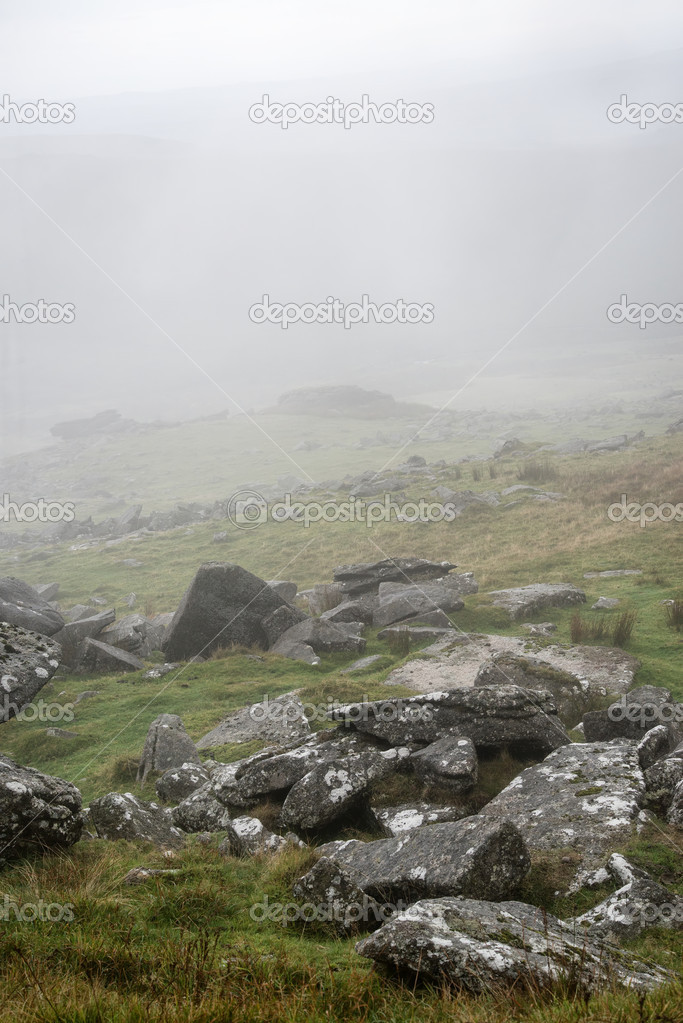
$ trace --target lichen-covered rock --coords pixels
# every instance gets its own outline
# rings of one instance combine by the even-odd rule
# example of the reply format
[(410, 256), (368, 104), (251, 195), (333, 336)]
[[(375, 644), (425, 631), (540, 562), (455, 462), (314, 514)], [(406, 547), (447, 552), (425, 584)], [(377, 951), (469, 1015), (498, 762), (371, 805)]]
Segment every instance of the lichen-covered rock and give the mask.
[(645, 793), (644, 778), (639, 764), (636, 742), (616, 739), (613, 743), (583, 743), (564, 746), (550, 754), (542, 763), (531, 766), (520, 774), (481, 811), (482, 817), (514, 820), (522, 832), (530, 849), (550, 850), (571, 849), (581, 853), (583, 870), (596, 866), (618, 845), (629, 841), (639, 820)]
[(92, 822), (100, 838), (115, 841), (119, 839), (148, 841), (162, 849), (177, 849), (184, 843), (184, 833), (173, 824), (172, 811), (153, 802), (146, 802), (129, 793), (112, 792), (91, 802), (89, 809)]
[(342, 652), (347, 651), (363, 653), (367, 644), (363, 638), (352, 635), (338, 625), (319, 619), (307, 618), (283, 632), (271, 648), (273, 653), (281, 653), (287, 647), (294, 643), (307, 645), (318, 655), (335, 652)]
[(149, 772), (165, 772), (170, 769), (180, 767), (186, 763), (201, 764), (196, 748), (186, 731), (180, 717), (172, 714), (162, 714), (153, 720), (149, 727), (138, 770), (137, 781), (144, 785)]
[(69, 847), (80, 839), (83, 827), (81, 794), (74, 785), (62, 779), (44, 774), (34, 769), (21, 766), (5, 755), (0, 755), (0, 862), (20, 857), (29, 851)]
[(390, 914), (375, 900), (368, 897), (353, 881), (344, 868), (325, 857), (321, 857), (312, 869), (293, 885), (293, 895), (301, 905), (300, 909), (302, 918), (333, 922), (336, 931), (344, 937), (373, 929), (385, 921)]
[(561, 978), (577, 984), (586, 991), (611, 987), (614, 982), (629, 988), (647, 991), (674, 979), (666, 971), (616, 947), (576, 932), (571, 922), (565, 923), (536, 907), (519, 902), (440, 898), (417, 902), (355, 945), (360, 955), (427, 978), (454, 983), (477, 994), (506, 985), (518, 987), (521, 980), (534, 990), (549, 986)]
[(230, 814), (227, 808), (215, 798), (211, 786), (209, 782), (189, 795), (177, 806), (172, 809), (172, 816), (174, 824), (185, 832), (193, 833), (225, 831), (230, 821)]
[(504, 608), (514, 622), (537, 614), (550, 607), (570, 607), (586, 602), (585, 592), (570, 584), (556, 584), (538, 583), (526, 586), (490, 592), (489, 596), (493, 598), (493, 605)]
[(478, 750), (493, 750), (508, 747), (525, 754), (542, 756), (571, 741), (559, 718), (554, 701), (548, 692), (528, 693), (514, 684), (490, 687), (462, 688), (405, 698), (354, 704), (332, 710), (329, 715), (332, 719), (344, 721), (358, 731), (378, 737), (395, 746), (401, 746), (413, 743), (427, 745), (447, 736), (469, 738)]
[(377, 593), (381, 584), (386, 582), (407, 583), (440, 579), (448, 575), (451, 570), (457, 566), (445, 561), (437, 563), (418, 558), (389, 558), (373, 563), (361, 563), (337, 567), (333, 575), (334, 581), (339, 584), (344, 596), (356, 596), (360, 594)]
[(0, 622), (0, 723), (10, 720), (32, 701), (56, 672), (61, 658), (61, 648), (56, 642), (44, 636), (17, 626)]
[(487, 819), (479, 815), (451, 823), (434, 824), (411, 831), (399, 838), (380, 839), (376, 841), (343, 843), (336, 849), (327, 848), (324, 854), (346, 869), (353, 880), (365, 893), (383, 902), (396, 902), (400, 897), (412, 902), (419, 898), (452, 895), (496, 899), (505, 898), (524, 878), (530, 867), (530, 858), (526, 844), (518, 828), (510, 820), (500, 821)]
[(0, 582), (0, 623), (16, 626), (46, 636), (52, 636), (63, 628), (64, 620), (61, 614), (57, 611), (30, 585), (13, 577), (1, 577)]
[(586, 713), (583, 718), (584, 732), (587, 741), (608, 741), (614, 738), (624, 738), (640, 740), (651, 729), (660, 724), (668, 723), (672, 731), (673, 746), (682, 738), (680, 725), (674, 725), (676, 710), (671, 691), (663, 687), (643, 686), (631, 690), (608, 708)]
[(401, 836), (405, 833), (430, 824), (450, 822), (456, 821), (468, 816), (468, 811), (462, 807), (441, 805), (424, 802), (389, 807), (371, 807), (372, 814), (387, 837)]
[(446, 736), (426, 747), (413, 753), (410, 761), (417, 776), (427, 784), (442, 787), (450, 792), (463, 793), (473, 788), (478, 778), (478, 760), (475, 747), (470, 739)]
[(258, 819), (245, 815), (234, 819), (227, 824), (226, 828), (227, 836), (218, 848), (221, 853), (244, 857), (277, 852), (289, 845), (287, 839), (268, 830)]
[(195, 763), (185, 762), (178, 767), (169, 769), (156, 781), (155, 786), (158, 797), (168, 803), (178, 803), (209, 782), (209, 774), (205, 768)]
[(379, 752), (368, 752), (336, 759), (317, 765), (292, 786), (286, 798), (282, 810), (282, 821), (286, 826), (308, 830), (322, 828), (343, 817), (358, 806), (373, 781), (395, 770), (396, 760), (389, 760)]
[(268, 742), (283, 742), (309, 736), (311, 731), (304, 707), (297, 695), (290, 693), (273, 699), (249, 705), (226, 717), (213, 729), (201, 738), (196, 745), (199, 750), (235, 742), (245, 742), (257, 739)]

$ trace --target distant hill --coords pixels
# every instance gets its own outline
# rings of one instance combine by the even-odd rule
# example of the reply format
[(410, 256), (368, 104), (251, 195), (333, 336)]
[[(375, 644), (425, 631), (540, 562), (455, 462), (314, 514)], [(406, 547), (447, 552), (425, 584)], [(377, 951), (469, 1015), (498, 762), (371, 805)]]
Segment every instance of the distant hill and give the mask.
[(334, 415), (365, 419), (372, 419), (423, 415), (435, 410), (427, 405), (412, 403), (398, 402), (390, 395), (380, 391), (370, 391), (354, 385), (306, 387), (286, 392), (279, 397), (275, 406), (264, 410), (266, 414), (308, 415), (315, 416)]

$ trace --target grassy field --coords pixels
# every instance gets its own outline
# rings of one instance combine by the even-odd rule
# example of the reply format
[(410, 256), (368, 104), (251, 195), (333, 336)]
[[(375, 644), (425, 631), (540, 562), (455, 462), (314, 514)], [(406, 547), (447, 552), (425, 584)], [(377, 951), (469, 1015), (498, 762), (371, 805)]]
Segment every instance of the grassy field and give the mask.
[[(387, 976), (353, 953), (353, 941), (336, 938), (328, 925), (288, 926), (252, 920), (249, 910), (266, 896), (272, 901), (291, 902), (291, 882), (310, 867), (311, 852), (294, 849), (273, 859), (237, 860), (193, 840), (169, 862), (153, 848), (125, 843), (83, 842), (65, 855), (18, 862), (1, 874), (0, 895), (20, 903), (73, 904), (73, 922), (0, 922), (1, 1020), (92, 1021), (348, 1020), (411, 1021), (425, 1018), (471, 1023), (590, 1021), (671, 1023), (683, 1019), (683, 985), (648, 996), (611, 992), (588, 998), (573, 990), (493, 992), (479, 998)], [(576, 583), (588, 594), (580, 615), (588, 622), (633, 609), (638, 619), (627, 650), (642, 662), (636, 681), (667, 686), (683, 700), (683, 634), (668, 626), (662, 601), (683, 595), (683, 531), (680, 523), (613, 523), (606, 509), (624, 493), (639, 503), (683, 502), (683, 437), (657, 437), (623, 453), (558, 458), (541, 468), (546, 477), (539, 485), (566, 495), (561, 502), (537, 502), (525, 497), (509, 507), (476, 506), (451, 523), (316, 524), (311, 527), (268, 521), (249, 531), (218, 521), (75, 551), (69, 545), (0, 556), (0, 571), (34, 583), (58, 581), (63, 608), (99, 595), (121, 615), (129, 611), (123, 599), (134, 590), (138, 609), (148, 614), (173, 610), (201, 562), (229, 559), (265, 578), (294, 579), (301, 588), (331, 579), (335, 565), (408, 554), (455, 562), (462, 571), (474, 571), (481, 589), (453, 619), (462, 631), (524, 635), (486, 595), (492, 589), (541, 581)], [(390, 670), (403, 661), (370, 631), (367, 652), (383, 655), (371, 670), (354, 677), (339, 674), (349, 658), (330, 655), (316, 668), (260, 653), (257, 661), (244, 650), (232, 650), (204, 663), (187, 665), (160, 680), (142, 680), (142, 673), (101, 677), (59, 674), (40, 694), (45, 701), (69, 705), (84, 689), (100, 692), (74, 707), (73, 740), (48, 739), (43, 721), (3, 724), (2, 750), (22, 763), (77, 782), (86, 801), (113, 789), (153, 797), (153, 778), (141, 789), (134, 776), (149, 722), (161, 712), (178, 713), (195, 740), (240, 706), (295, 689), (310, 703), (407, 693), (383, 684)], [(537, 859), (516, 896), (564, 916), (600, 902), (606, 891), (582, 892), (571, 900), (556, 897), (567, 869), (559, 857)], [(683, 893), (680, 835), (660, 822), (634, 839), (627, 854), (673, 890)], [(520, 481), (521, 462), (514, 459), (439, 469), (437, 483), (458, 490), (500, 490)], [(673, 970), (681, 970), (682, 937), (653, 929), (632, 947)], [(484, 801), (525, 766), (502, 758), (484, 765), (477, 798)], [(128, 869), (140, 865), (178, 869), (134, 888), (122, 883)], [(546, 612), (536, 619), (557, 622), (552, 642), (570, 643), (572, 610)], [(384, 803), (418, 795), (408, 780), (377, 787), (376, 799)], [(619, 568), (641, 569), (641, 576), (584, 580), (584, 573)], [(601, 595), (622, 601), (615, 611), (592, 612), (589, 606)], [(357, 471), (382, 464), (377, 448), (362, 452)], [(257, 747), (217, 750), (219, 760), (234, 760)], [(253, 812), (269, 823), (277, 807), (265, 802)], [(172, 488), (187, 499), (182, 475)], [(228, 532), (226, 543), (212, 542), (219, 529)], [(412, 483), (410, 498), (427, 497)], [(138, 568), (124, 566), (127, 557), (143, 562)]]

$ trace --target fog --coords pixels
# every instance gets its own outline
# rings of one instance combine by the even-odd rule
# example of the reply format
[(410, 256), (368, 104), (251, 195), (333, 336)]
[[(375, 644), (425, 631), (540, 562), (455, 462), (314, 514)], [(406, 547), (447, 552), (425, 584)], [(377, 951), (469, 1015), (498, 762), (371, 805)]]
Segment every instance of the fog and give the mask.
[[(45, 3), (2, 3), (2, 94), (20, 106), (40, 100), (74, 106), (70, 123), (0, 123), (0, 205), (3, 227), (1, 293), (15, 302), (73, 305), (72, 323), (0, 323), (0, 422), (5, 453), (48, 443), (52, 424), (112, 408), (140, 420), (189, 419), (219, 411), (259, 410), (290, 388), (322, 384), (354, 384), (447, 408), (554, 406), (609, 398), (610, 392), (648, 396), (680, 382), (681, 323), (612, 323), (606, 310), (623, 295), (638, 303), (679, 303), (683, 170), (682, 123), (614, 123), (606, 110), (618, 101), (674, 105), (683, 99), (683, 11), (674, 4), (561, 4), (347, 4), (339, 9), (312, 3)], [(273, 103), (373, 102), (429, 104), (434, 118), (420, 123), (292, 124), (254, 123), (248, 112), (267, 95)], [(253, 323), (248, 311), (267, 294), (274, 303), (371, 302), (431, 305), (431, 323)]]

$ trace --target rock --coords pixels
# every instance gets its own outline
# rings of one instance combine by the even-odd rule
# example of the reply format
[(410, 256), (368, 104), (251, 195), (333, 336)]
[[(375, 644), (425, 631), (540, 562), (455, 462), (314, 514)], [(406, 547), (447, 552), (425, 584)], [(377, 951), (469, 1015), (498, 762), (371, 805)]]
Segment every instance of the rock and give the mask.
[(364, 639), (347, 634), (338, 627), (320, 619), (306, 619), (283, 633), (271, 649), (273, 653), (282, 653), (291, 643), (308, 645), (318, 655), (341, 651), (350, 651), (362, 653), (365, 649), (366, 643)]
[(130, 841), (141, 840), (152, 842), (157, 847), (163, 849), (178, 849), (183, 843), (183, 832), (174, 826), (171, 810), (162, 808), (153, 802), (146, 802), (137, 798), (131, 793), (112, 792), (92, 801), (90, 805), (91, 818), (99, 837), (112, 841), (123, 839)]
[(285, 638), (281, 638), (276, 645), (277, 649), (273, 646), (272, 651), (280, 656), (299, 661), (315, 666), (320, 664), (321, 660), (310, 645), (293, 639), (289, 640)]
[(74, 701), (74, 705), (78, 705), (81, 701), (95, 697), (101, 694), (100, 691), (94, 690), (87, 690), (82, 692), (77, 695)]
[(209, 774), (205, 768), (195, 762), (185, 762), (178, 767), (167, 770), (156, 782), (155, 786), (158, 797), (165, 802), (172, 803), (179, 803), (209, 782)]
[(619, 605), (620, 601), (615, 598), (600, 597), (591, 607), (592, 610), (611, 609)]
[(57, 643), (43, 636), (17, 626), (0, 623), (0, 722), (5, 722), (16, 716), (22, 708), (30, 704), (36, 696), (56, 672), (61, 656), (61, 649)]
[[(180, 664), (178, 663), (171, 662), (158, 665), (145, 671), (142, 677), (144, 680), (160, 678), (180, 668)], [(197, 659), (192, 659), (196, 662)]]
[(675, 791), (680, 782), (683, 781), (683, 744), (680, 744), (674, 751), (644, 770), (644, 776), (650, 805), (654, 804), (661, 815), (666, 815), (673, 801)]
[(192, 833), (225, 831), (230, 821), (230, 814), (226, 807), (215, 798), (209, 781), (207, 783), (190, 794), (171, 810), (174, 824), (185, 832)]
[(138, 614), (130, 614), (104, 629), (100, 636), (101, 641), (113, 646), (132, 653), (141, 658), (149, 657), (153, 650), (161, 649), (166, 629), (162, 623), (148, 620), (145, 616)]
[(225, 531), (220, 531), (213, 534), (212, 543), (224, 543), (228, 541), (228, 533)]
[(493, 604), (503, 608), (508, 612), (511, 619), (515, 621), (530, 615), (536, 614), (550, 607), (569, 607), (578, 605), (586, 601), (585, 593), (573, 585), (567, 584), (550, 584), (538, 583), (527, 586), (490, 592), (489, 596), (493, 598)]
[(82, 647), (82, 655), (80, 660), (81, 670), (104, 673), (112, 673), (136, 671), (144, 669), (145, 665), (137, 656), (92, 638), (85, 638)]
[[(630, 691), (607, 709), (587, 712), (583, 717), (584, 733), (588, 742), (609, 740), (615, 738), (641, 739), (648, 730), (661, 723), (670, 723), (676, 720), (676, 708), (670, 690), (661, 687), (643, 686)], [(683, 736), (683, 732), (679, 727), (674, 731), (678, 736), (678, 742)]]
[(167, 876), (177, 876), (181, 870), (173, 869), (159, 869), (140, 867), (135, 867), (128, 872), (123, 879), (123, 884), (130, 885), (135, 885), (143, 883), (148, 880), (156, 877)]
[(199, 766), (201, 762), (194, 744), (185, 730), (182, 720), (177, 715), (161, 714), (152, 721), (148, 730), (139, 766), (136, 780), (144, 785), (149, 772), (165, 772), (171, 768), (179, 768), (188, 762)]
[(64, 780), (44, 774), (37, 770), (20, 765), (5, 755), (0, 755), (0, 861), (13, 860), (30, 852), (69, 847), (80, 839), (83, 826), (81, 815), (81, 794), (75, 786)]
[(380, 590), (380, 606), (373, 612), (373, 625), (380, 628), (402, 620), (437, 610), (451, 613), (461, 610), (464, 606), (464, 602), (456, 590), (448, 586), (448, 579), (441, 583), (424, 583), (414, 586), (406, 586), (398, 592), (393, 591), (385, 597)]
[(373, 609), (368, 602), (366, 602), (361, 599), (344, 601), (336, 607), (324, 612), (320, 616), (322, 620), (330, 622), (333, 624), (344, 623), (353, 623), (358, 622), (368, 625), (373, 623)]
[(286, 741), (305, 737), (312, 733), (302, 702), (296, 694), (286, 694), (280, 697), (245, 707), (223, 719), (220, 724), (200, 739), (196, 746), (199, 750), (235, 742), (246, 742), (258, 739), (270, 742)]
[(521, 627), (529, 632), (530, 635), (535, 636), (549, 636), (557, 630), (557, 624), (550, 622), (546, 622), (542, 623), (523, 623)]
[(242, 857), (278, 852), (289, 844), (285, 838), (269, 831), (258, 819), (247, 816), (240, 816), (229, 822), (226, 827), (227, 837), (219, 846), (219, 851), (225, 855), (230, 854)]
[(395, 746), (411, 743), (427, 745), (446, 736), (470, 738), (478, 750), (494, 750), (508, 747), (526, 755), (543, 755), (571, 741), (559, 719), (553, 701), (549, 693), (536, 693), (531, 696), (517, 686), (503, 685), (473, 689), (457, 689), (407, 698), (348, 705), (331, 711), (329, 715), (332, 719), (346, 722), (358, 731), (376, 736)]
[(399, 898), (410, 900), (447, 895), (499, 899), (505, 898), (525, 877), (530, 867), (530, 859), (526, 845), (517, 827), (508, 820), (496, 821), (478, 815), (450, 823), (433, 824), (410, 831), (400, 837), (353, 843), (325, 854), (345, 868), (352, 879), (365, 893), (383, 902), (395, 902)]
[(212, 789), (217, 799), (229, 808), (247, 808), (257, 801), (252, 797), (243, 794), (236, 779), (237, 775), (247, 772), (250, 766), (272, 758), (282, 752), (281, 747), (268, 747), (251, 756), (229, 764), (216, 763), (212, 769), (210, 777)]
[(59, 643), (62, 649), (61, 663), (71, 668), (77, 668), (82, 655), (81, 645), (86, 638), (94, 638), (115, 621), (116, 614), (115, 610), (111, 609), (93, 616), (66, 623), (62, 629), (54, 635), (54, 640)]
[(45, 636), (52, 636), (63, 628), (64, 620), (61, 614), (57, 611), (30, 585), (13, 577), (0, 577), (0, 622), (26, 629)]
[(623, 885), (597, 906), (567, 923), (574, 923), (579, 934), (583, 929), (590, 939), (600, 938), (615, 942), (631, 940), (639, 935), (646, 929), (653, 926), (683, 931), (683, 899), (655, 881), (645, 872), (634, 867), (620, 855), (612, 855), (606, 865), (606, 873)]
[(307, 830), (322, 828), (338, 820), (357, 808), (372, 782), (395, 769), (396, 765), (375, 751), (328, 761), (314, 768), (293, 785), (284, 801), (281, 818), (285, 826)]
[(335, 569), (333, 577), (335, 582), (340, 584), (344, 595), (354, 595), (378, 592), (380, 582), (396, 582), (403, 583), (439, 579), (446, 575), (456, 566), (447, 562), (436, 563), (418, 558), (389, 558), (378, 562), (342, 566)]
[(481, 817), (515, 820), (531, 850), (550, 850), (571, 849), (581, 855), (581, 868), (586, 869), (602, 861), (616, 846), (629, 841), (639, 820), (645, 788), (635, 743), (627, 741), (609, 743), (585, 743), (566, 745), (554, 751), (541, 763), (527, 768), (481, 810)]
[(303, 743), (288, 751), (269, 756), (257, 755), (239, 763), (233, 771), (225, 769), (219, 782), (213, 781), (217, 797), (228, 805), (248, 805), (248, 802), (269, 794), (287, 792), (301, 779), (316, 767), (355, 753), (376, 752), (377, 746), (364, 736), (349, 734), (326, 740), (326, 734), (319, 732)]
[(65, 739), (69, 739), (78, 738), (78, 733), (56, 727), (49, 727), (45, 729), (45, 735), (50, 738)]
[(210, 562), (201, 566), (183, 597), (169, 628), (163, 644), (163, 649), (168, 658), (174, 660), (186, 660), (198, 654), (207, 656), (217, 648), (237, 644), (267, 648), (267, 638), (262, 626), (262, 619), (287, 603), (261, 579), (235, 564)]
[(553, 986), (561, 979), (586, 991), (612, 987), (614, 982), (630, 989), (647, 991), (669, 981), (671, 975), (653, 964), (605, 943), (575, 932), (571, 922), (564, 923), (542, 909), (517, 902), (446, 898), (420, 900), (355, 945), (360, 955), (439, 982), (453, 983), (476, 994), (498, 989), (503, 985), (518, 988), (521, 982), (534, 992)]
[(474, 745), (470, 739), (446, 736), (412, 754), (411, 761), (416, 775), (426, 784), (442, 787), (450, 792), (461, 793), (466, 792), (473, 788), (478, 779), (478, 760)]
[(290, 603), (296, 598), (298, 587), (296, 583), (287, 581), (275, 580), (270, 580), (266, 583), (284, 600)]
[(393, 807), (371, 808), (373, 815), (379, 827), (387, 837), (401, 836), (405, 833), (430, 824), (456, 821), (468, 816), (468, 811), (462, 807), (444, 806), (423, 802), (412, 804), (404, 804)]
[(316, 584), (312, 590), (306, 591), (300, 595), (307, 600), (310, 612), (314, 615), (319, 615), (337, 606), (344, 601), (344, 592), (341, 585), (336, 583)]
[(621, 569), (619, 570), (612, 570), (584, 573), (584, 578), (610, 578), (634, 575), (643, 575), (642, 570)]
[(659, 725), (650, 729), (640, 741), (637, 748), (638, 756), (641, 769), (645, 771), (674, 750), (676, 746), (676, 736), (670, 725)]
[(601, 695), (601, 688), (592, 686), (588, 680), (578, 678), (572, 673), (555, 668), (542, 660), (531, 657), (521, 657), (501, 652), (482, 665), (474, 681), (475, 687), (514, 684), (527, 691), (539, 693), (544, 691), (551, 693), (561, 721), (568, 727), (580, 719), (595, 697)]
[(667, 819), (668, 823), (679, 829), (683, 829), (683, 781), (680, 781), (676, 787), (673, 793), (672, 801), (667, 813)]
[(410, 644), (421, 642), (448, 639), (452, 637), (454, 641), (462, 637), (462, 633), (450, 626), (448, 628), (413, 626), (403, 623), (382, 630), (376, 635), (379, 640), (388, 640), (401, 635), (407, 636)]
[(52, 583), (44, 584), (37, 584), (34, 588), (41, 598), (45, 601), (50, 602), (56, 600), (61, 585), (57, 582)]
[(262, 619), (261, 624), (266, 637), (268, 647), (272, 647), (282, 635), (299, 623), (310, 620), (304, 612), (296, 608), (287, 605), (278, 608)]
[(298, 880), (293, 887), (293, 895), (301, 905), (301, 915), (303, 919), (311, 918), (311, 907), (315, 908), (312, 919), (334, 922), (335, 929), (340, 936), (345, 937), (367, 930), (383, 922), (386, 916), (381, 905), (375, 900), (368, 897), (353, 881), (344, 868), (325, 857), (321, 857), (308, 874)]

